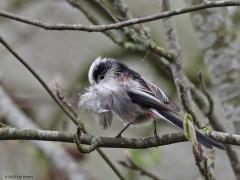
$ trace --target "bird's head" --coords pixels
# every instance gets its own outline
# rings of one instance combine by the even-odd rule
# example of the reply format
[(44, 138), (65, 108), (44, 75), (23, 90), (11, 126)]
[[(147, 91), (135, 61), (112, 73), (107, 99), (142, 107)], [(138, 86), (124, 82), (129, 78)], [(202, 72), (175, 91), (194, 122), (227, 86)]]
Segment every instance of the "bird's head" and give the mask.
[(91, 85), (97, 84), (101, 82), (110, 80), (117, 77), (118, 76), (122, 73), (128, 70), (128, 67), (125, 65), (116, 60), (110, 58), (106, 58), (98, 57), (91, 65), (89, 70), (88, 77), (89, 81)]

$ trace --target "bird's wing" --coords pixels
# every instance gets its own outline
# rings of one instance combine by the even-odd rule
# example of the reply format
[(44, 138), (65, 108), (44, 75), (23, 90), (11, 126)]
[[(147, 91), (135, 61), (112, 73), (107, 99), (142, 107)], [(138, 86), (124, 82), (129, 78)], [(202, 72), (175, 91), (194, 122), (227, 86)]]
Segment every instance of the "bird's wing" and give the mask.
[(165, 94), (162, 90), (152, 83), (148, 81), (147, 86), (148, 84), (148, 86), (151, 90), (152, 93), (153, 91), (154, 96), (158, 99), (165, 103), (171, 110), (177, 113), (180, 112), (180, 108)]
[(164, 110), (169, 111), (175, 113), (175, 111), (174, 111), (167, 106), (166, 105), (165, 103), (155, 97), (150, 91), (146, 91), (145, 89), (141, 89), (131, 88), (126, 90), (127, 94), (128, 94), (132, 101), (142, 106), (155, 109), (158, 110)]
[[(161, 105), (165, 107), (165, 109), (167, 109), (172, 112), (177, 113), (180, 111), (180, 108), (172, 101), (170, 99), (162, 90), (155, 85), (149, 81), (142, 77), (138, 77), (138, 78), (134, 80), (137, 80), (141, 86), (137, 88), (144, 93), (141, 95), (147, 94), (151, 96), (161, 102)], [(146, 96), (145, 97), (146, 99)]]

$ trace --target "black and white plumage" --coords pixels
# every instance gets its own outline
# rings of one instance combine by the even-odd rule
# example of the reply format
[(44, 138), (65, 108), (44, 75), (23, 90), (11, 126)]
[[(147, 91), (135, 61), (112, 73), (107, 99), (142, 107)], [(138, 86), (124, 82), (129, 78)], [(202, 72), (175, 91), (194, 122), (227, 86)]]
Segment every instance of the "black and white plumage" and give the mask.
[[(170, 99), (162, 90), (139, 74), (118, 61), (113, 59), (104, 58), (98, 57), (92, 64), (89, 70), (88, 77), (91, 85), (84, 94), (80, 97), (79, 106), (81, 108), (89, 111), (95, 113), (96, 119), (103, 128), (107, 128), (110, 127), (112, 120), (112, 114), (116, 115), (124, 122), (128, 123), (128, 125), (133, 124), (137, 124), (145, 122), (152, 122), (160, 117), (170, 122), (183, 130), (183, 122), (175, 116), (181, 109), (173, 102)], [(214, 146), (223, 150), (223, 145), (218, 143), (196, 131), (198, 141), (207, 147), (211, 147)]]

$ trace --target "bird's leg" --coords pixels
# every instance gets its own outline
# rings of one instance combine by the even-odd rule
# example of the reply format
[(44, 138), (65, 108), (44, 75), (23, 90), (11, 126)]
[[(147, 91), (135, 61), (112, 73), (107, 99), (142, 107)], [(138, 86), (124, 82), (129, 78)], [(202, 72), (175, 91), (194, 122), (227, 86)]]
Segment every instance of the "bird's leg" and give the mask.
[(156, 125), (156, 121), (154, 119), (153, 123), (154, 127), (154, 137), (158, 138), (157, 128)]
[(117, 134), (116, 138), (121, 138), (122, 137), (121, 134), (132, 124), (134, 123), (132, 122), (130, 122), (126, 125), (125, 125), (123, 129)]

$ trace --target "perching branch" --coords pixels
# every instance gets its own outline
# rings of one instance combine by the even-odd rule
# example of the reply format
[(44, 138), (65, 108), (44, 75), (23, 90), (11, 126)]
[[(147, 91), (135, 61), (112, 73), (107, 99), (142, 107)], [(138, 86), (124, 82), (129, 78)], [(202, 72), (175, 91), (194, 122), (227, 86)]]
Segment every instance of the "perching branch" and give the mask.
[[(153, 137), (129, 138), (125, 137), (120, 138), (110, 137), (96, 137), (92, 135), (86, 134), (82, 134), (79, 138), (82, 144), (91, 145), (93, 138), (95, 138), (98, 144), (98, 148), (124, 148), (139, 149), (143, 149), (161, 146), (173, 144), (188, 141), (182, 133), (178, 132), (179, 133), (174, 133), (161, 135), (157, 138)], [(6, 128), (0, 128), (0, 140), (28, 140), (49, 141), (53, 141), (69, 143), (74, 143), (74, 133), (71, 133), (59, 131), (55, 131), (28, 129)], [(228, 133), (224, 133), (213, 131), (208, 136), (221, 143), (235, 145), (240, 146), (240, 135)]]
[(193, 6), (181, 9), (159, 13), (152, 15), (144, 17), (131, 19), (129, 20), (123, 21), (116, 23), (105, 25), (99, 25), (87, 26), (80, 24), (64, 24), (46, 23), (38, 20), (16, 15), (3, 10), (0, 10), (0, 16), (8, 18), (17, 21), (31, 25), (48, 30), (75, 30), (91, 32), (101, 32), (109, 30), (118, 29), (128, 26), (141, 23), (149, 22), (164, 18), (178, 15), (201, 10), (211, 8), (219, 7), (236, 6), (240, 6), (240, 1), (234, 0), (230, 0), (226, 1), (212, 1), (208, 3)]

